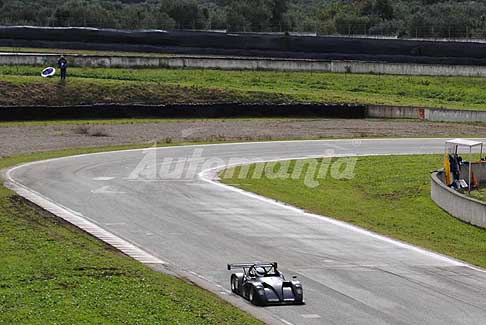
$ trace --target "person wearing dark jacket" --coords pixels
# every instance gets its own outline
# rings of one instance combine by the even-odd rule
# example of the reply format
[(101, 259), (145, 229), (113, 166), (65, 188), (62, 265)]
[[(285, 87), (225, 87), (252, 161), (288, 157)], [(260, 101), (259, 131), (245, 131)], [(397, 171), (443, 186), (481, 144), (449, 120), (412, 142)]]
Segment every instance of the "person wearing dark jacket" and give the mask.
[(61, 56), (58, 61), (58, 67), (60, 68), (61, 72), (61, 80), (65, 80), (66, 79), (68, 63), (64, 56)]

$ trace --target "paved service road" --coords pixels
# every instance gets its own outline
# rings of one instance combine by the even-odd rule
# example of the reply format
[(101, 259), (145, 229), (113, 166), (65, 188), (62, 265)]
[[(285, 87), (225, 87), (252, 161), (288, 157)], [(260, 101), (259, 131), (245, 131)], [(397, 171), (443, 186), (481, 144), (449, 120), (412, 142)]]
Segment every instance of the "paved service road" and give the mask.
[[(480, 324), (486, 322), (486, 272), (457, 261), (375, 235), (354, 227), (322, 217), (313, 216), (259, 197), (245, 194), (207, 180), (215, 173), (201, 171), (221, 165), (252, 160), (270, 160), (327, 155), (366, 155), (443, 152), (444, 139), (410, 139), (384, 140), (347, 140), (256, 143), (179, 147), (106, 153), (73, 157), (32, 164), (11, 170), (8, 175), (18, 183), (69, 209), (181, 270), (190, 271), (207, 280), (215, 291), (229, 290), (229, 273), (225, 268), (227, 262), (278, 261), (286, 276), (297, 275), (303, 283), (306, 305), (249, 309), (285, 324)], [(178, 167), (167, 158), (188, 158), (185, 165), (180, 160)], [(177, 176), (179, 166), (184, 173), (182, 178)], [(194, 162), (206, 162), (203, 166)]]

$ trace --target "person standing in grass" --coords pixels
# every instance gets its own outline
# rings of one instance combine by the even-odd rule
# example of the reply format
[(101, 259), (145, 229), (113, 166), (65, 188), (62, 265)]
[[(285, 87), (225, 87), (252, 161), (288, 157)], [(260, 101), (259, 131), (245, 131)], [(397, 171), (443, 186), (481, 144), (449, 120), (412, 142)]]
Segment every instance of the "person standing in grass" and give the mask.
[(58, 61), (58, 67), (60, 68), (61, 72), (61, 80), (65, 80), (67, 75), (67, 72), (68, 62), (62, 54)]

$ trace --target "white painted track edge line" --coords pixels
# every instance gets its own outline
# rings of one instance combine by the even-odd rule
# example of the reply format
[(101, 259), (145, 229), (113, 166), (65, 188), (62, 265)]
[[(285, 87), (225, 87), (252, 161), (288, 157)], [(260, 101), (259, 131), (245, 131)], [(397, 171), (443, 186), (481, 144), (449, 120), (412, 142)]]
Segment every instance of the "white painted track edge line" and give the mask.
[(117, 236), (105, 229), (99, 226), (88, 218), (80, 214), (65, 207), (58, 203), (47, 198), (10, 178), (8, 171), (7, 174), (7, 180), (6, 187), (7, 187), (26, 199), (80, 229), (123, 253), (140, 262), (146, 264), (167, 264), (164, 261), (129, 242), (122, 238)]

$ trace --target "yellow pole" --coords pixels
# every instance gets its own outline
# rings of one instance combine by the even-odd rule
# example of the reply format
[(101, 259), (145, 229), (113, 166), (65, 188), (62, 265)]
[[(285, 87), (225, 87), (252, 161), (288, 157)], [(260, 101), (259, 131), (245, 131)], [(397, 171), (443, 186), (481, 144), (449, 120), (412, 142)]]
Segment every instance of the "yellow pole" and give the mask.
[(445, 182), (447, 186), (450, 186), (452, 184), (451, 175), (450, 163), (448, 155), (448, 154), (446, 151), (444, 158), (444, 166)]

